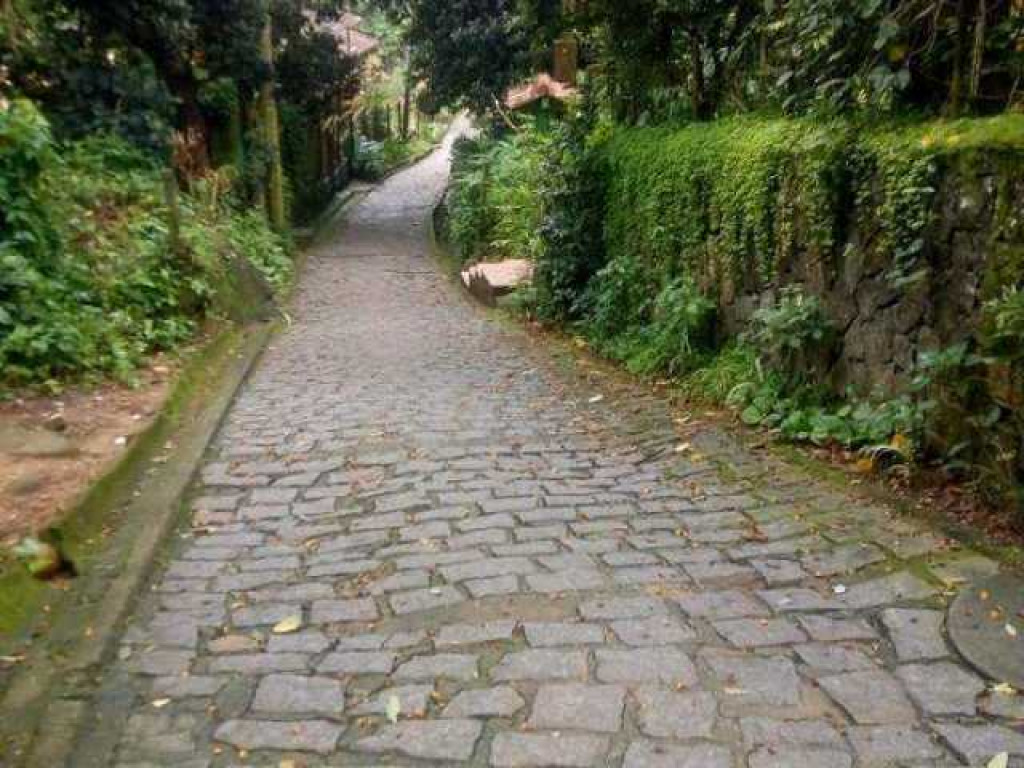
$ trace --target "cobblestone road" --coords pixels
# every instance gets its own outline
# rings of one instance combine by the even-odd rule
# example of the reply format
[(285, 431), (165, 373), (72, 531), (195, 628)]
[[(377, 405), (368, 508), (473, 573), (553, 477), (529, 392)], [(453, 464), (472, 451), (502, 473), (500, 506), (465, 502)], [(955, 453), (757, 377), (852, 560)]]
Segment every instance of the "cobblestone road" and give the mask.
[(957, 660), (942, 632), (947, 585), (995, 566), (969, 553), (947, 551), (940, 537), (816, 483), (709, 430), (693, 438), (693, 451), (679, 451), (671, 412), (651, 394), (623, 383), (606, 389), (558, 364), (552, 352), (473, 307), (442, 277), (428, 253), (426, 219), (446, 180), (447, 154), (442, 152), (383, 184), (352, 211), (348, 224), (313, 251), (293, 309), (294, 323), (274, 344), (239, 397), (203, 468), (192, 530), (177, 542), (125, 635), (83, 747), (113, 731), (115, 766), (338, 765), (610, 766), (630, 768), (740, 768), (985, 765), (999, 751), (1024, 756), (1024, 736), (1011, 725), (1023, 713), (1019, 698), (991, 697), (984, 682)]

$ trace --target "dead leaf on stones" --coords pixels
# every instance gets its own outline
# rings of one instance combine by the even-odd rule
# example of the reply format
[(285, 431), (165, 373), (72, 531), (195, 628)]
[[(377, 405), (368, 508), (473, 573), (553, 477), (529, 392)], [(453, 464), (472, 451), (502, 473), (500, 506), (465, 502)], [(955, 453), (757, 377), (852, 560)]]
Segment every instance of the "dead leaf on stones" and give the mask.
[(1003, 752), (994, 756), (987, 765), (987, 768), (1007, 768), (1009, 759), (1009, 756), (1007, 752)]
[(397, 723), (401, 712), (401, 702), (397, 696), (392, 695), (388, 699), (385, 712), (388, 721), (392, 723)]
[(298, 631), (302, 626), (302, 618), (298, 614), (284, 619), (276, 624), (272, 629), (273, 634), (289, 634)]

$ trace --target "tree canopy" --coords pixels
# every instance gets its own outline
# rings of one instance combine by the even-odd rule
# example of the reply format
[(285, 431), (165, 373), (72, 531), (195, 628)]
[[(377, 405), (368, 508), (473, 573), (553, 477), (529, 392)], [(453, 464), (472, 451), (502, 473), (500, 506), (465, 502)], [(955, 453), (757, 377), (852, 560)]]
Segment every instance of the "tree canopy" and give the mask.
[(583, 42), (583, 58), (604, 100), (621, 119), (636, 121), (680, 113), (702, 119), (729, 113), (766, 108), (791, 112), (912, 109), (952, 113), (999, 111), (1020, 102), (1024, 72), (1024, 3), (1019, 0), (635, 0), (592, 0), (564, 3), (547, 0), (379, 0), (379, 4), (411, 17), (409, 36), (416, 73), (429, 80), (433, 100), (440, 105), (487, 111), (513, 81), (550, 65), (548, 52), (557, 35), (570, 28)]

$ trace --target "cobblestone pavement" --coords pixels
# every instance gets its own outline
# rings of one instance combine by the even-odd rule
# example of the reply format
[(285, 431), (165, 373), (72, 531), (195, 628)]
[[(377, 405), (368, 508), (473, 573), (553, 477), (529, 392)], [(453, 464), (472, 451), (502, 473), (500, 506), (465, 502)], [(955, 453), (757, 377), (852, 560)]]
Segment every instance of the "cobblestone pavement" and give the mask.
[(551, 349), (471, 305), (442, 277), (428, 253), (426, 219), (446, 179), (447, 154), (442, 152), (380, 186), (350, 213), (348, 226), (313, 251), (293, 309), (293, 325), (278, 338), (239, 397), (202, 470), (191, 530), (176, 543), (124, 636), (86, 742), (115, 731), (114, 766), (341, 765), (608, 766), (631, 768), (819, 768), (984, 765), (999, 751), (1024, 757), (1021, 699), (996, 695), (953, 654), (941, 627), (952, 584), (996, 566), (883, 509), (838, 493), (709, 429), (681, 451), (671, 411), (648, 390), (625, 383), (603, 386), (559, 363)]

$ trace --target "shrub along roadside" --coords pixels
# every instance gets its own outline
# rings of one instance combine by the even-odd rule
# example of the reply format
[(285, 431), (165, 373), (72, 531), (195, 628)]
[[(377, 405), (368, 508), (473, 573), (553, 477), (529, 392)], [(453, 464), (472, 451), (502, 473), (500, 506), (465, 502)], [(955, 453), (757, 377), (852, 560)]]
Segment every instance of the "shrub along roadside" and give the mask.
[(179, 244), (175, 247), (161, 169), (148, 157), (118, 139), (105, 135), (66, 145), (55, 144), (46, 121), (30, 102), (18, 99), (0, 111), (0, 224), (0, 391), (26, 386), (58, 389), (66, 382), (110, 375), (125, 378), (153, 351), (173, 349), (192, 338), (206, 319), (220, 315), (235, 287), (233, 261), (244, 258), (276, 290), (290, 282), (292, 266), (284, 241), (270, 231), (261, 215), (234, 207), (230, 178), (212, 175), (195, 184), (189, 194), (181, 196)]
[[(937, 460), (952, 472), (977, 479), (979, 488), (995, 498), (1024, 484), (1021, 290), (1024, 285), (1019, 200), (1024, 117), (1010, 115), (992, 119), (863, 125), (852, 121), (739, 117), (686, 126), (623, 129), (580, 122), (566, 127), (553, 143), (533, 196), (543, 201), (544, 238), (539, 249), (522, 248), (537, 259), (536, 279), (528, 297), (538, 318), (569, 323), (599, 351), (641, 374), (674, 375), (690, 395), (730, 404), (747, 424), (764, 426), (787, 439), (860, 448), (872, 464)], [(839, 374), (849, 358), (845, 345), (862, 341), (850, 324), (850, 303), (881, 295), (881, 306), (911, 306), (921, 295), (933, 296), (931, 314), (918, 319), (909, 362), (885, 390), (849, 389)], [(946, 222), (959, 215), (945, 207), (951, 198), (968, 211), (974, 199), (989, 218), (980, 230), (985, 240), (971, 240), (978, 266), (956, 267), (978, 285), (977, 294), (948, 292), (950, 261), (938, 241), (953, 239)], [(501, 193), (451, 196), (451, 220), (488, 223), (501, 212), (489, 202)], [(486, 150), (466, 160), (479, 178), (490, 178)], [(983, 194), (974, 189), (975, 168), (994, 166)], [(872, 290), (874, 294), (843, 295), (851, 275)], [(931, 332), (943, 313), (956, 319)]]
[(542, 186), (545, 160), (552, 147), (552, 136), (529, 125), (519, 131), (501, 137), (485, 136), (457, 141), (453, 149), (452, 181), (449, 191), (448, 237), (463, 260), (499, 260), (511, 258), (537, 259), (541, 250), (545, 209), (538, 193)]

